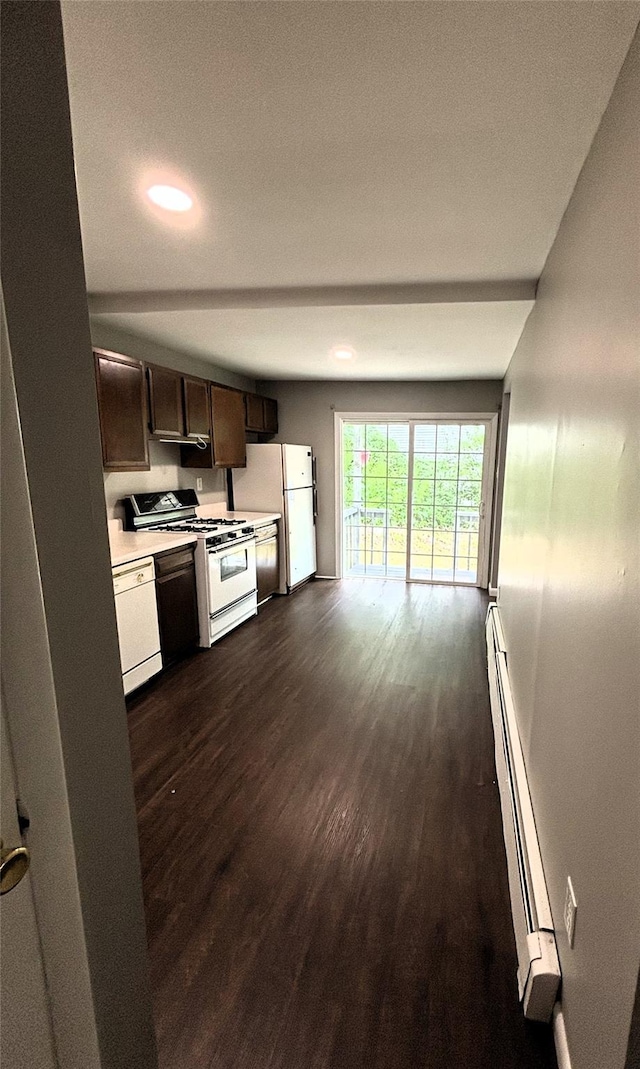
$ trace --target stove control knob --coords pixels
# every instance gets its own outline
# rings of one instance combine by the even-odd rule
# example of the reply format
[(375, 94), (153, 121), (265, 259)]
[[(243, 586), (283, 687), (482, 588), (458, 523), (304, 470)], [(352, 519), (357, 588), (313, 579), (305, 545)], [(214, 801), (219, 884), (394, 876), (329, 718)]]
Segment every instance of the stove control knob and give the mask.
[(251, 527), (244, 527), (242, 530), (242, 534), (247, 534), (251, 535), (254, 534), (254, 529)]

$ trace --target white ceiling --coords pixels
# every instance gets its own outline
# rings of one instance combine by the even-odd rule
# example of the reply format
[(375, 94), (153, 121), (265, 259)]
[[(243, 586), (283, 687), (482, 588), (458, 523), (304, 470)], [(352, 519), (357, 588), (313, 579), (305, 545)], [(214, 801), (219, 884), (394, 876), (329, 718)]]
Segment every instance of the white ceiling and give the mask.
[[(115, 324), (259, 377), (429, 378), (502, 375), (530, 307), (531, 291), (515, 302), (507, 287), (503, 300), (475, 302), (472, 284), (537, 280), (637, 24), (640, 4), (610, 2), (368, 2), (189, 2), (185, 0), (71, 0), (63, 5), (79, 198), (89, 291), (100, 296), (99, 311)], [(423, 306), (383, 298), (375, 289), (346, 308), (340, 299), (305, 311), (300, 294), (259, 309), (246, 293), (225, 308), (219, 290), (287, 287), (400, 286), (413, 283), (458, 285), (457, 298), (440, 304), (431, 292)], [(164, 175), (194, 192), (198, 208), (170, 225), (147, 208), (139, 192), (150, 176)], [(359, 359), (337, 371), (326, 350), (339, 341), (355, 346)]]
[[(121, 313), (117, 317), (97, 315), (96, 321), (115, 322), (128, 332), (143, 333), (166, 345), (174, 344), (184, 351), (213, 359), (218, 364), (252, 375), (259, 366), (261, 378), (319, 378), (422, 379), (501, 378), (505, 370), (504, 353), (513, 351), (533, 302), (520, 302), (341, 307), (316, 307), (208, 310), (140, 313)], [(331, 348), (342, 341), (354, 347), (356, 356), (353, 362), (339, 361), (330, 355)]]

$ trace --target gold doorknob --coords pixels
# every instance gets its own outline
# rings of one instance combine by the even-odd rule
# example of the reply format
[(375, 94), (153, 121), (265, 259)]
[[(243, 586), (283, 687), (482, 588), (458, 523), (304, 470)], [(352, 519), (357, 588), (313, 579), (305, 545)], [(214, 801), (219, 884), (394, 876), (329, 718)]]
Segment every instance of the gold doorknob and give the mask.
[(11, 848), (4, 848), (0, 839), (0, 895), (4, 895), (13, 889), (22, 879), (28, 870), (30, 863), (30, 857), (28, 849), (23, 846)]

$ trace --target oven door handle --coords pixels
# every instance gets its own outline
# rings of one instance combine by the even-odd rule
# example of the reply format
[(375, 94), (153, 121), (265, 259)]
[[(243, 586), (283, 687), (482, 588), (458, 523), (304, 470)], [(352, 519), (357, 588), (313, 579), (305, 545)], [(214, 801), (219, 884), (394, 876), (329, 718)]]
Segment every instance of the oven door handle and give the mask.
[(220, 556), (227, 552), (235, 550), (235, 548), (256, 542), (255, 536), (239, 540), (232, 540), (229, 542), (219, 546), (207, 547), (207, 553), (210, 555)]

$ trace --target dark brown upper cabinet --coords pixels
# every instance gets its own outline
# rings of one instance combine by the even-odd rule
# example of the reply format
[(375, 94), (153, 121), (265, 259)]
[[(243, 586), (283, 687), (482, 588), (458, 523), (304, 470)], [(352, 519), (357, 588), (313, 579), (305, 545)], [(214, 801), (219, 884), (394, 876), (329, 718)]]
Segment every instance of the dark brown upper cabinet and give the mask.
[(164, 438), (184, 438), (183, 383), (181, 374), (170, 369), (154, 365), (147, 365), (146, 370), (149, 394), (149, 430), (152, 435)]
[(245, 397), (245, 427), (247, 431), (265, 434), (275, 434), (278, 429), (277, 402), (272, 399), (263, 397), (259, 395), (247, 393)]
[(225, 468), (246, 466), (246, 431), (271, 436), (278, 431), (277, 401), (226, 387), (159, 365), (143, 363), (126, 356), (104, 350), (94, 350), (101, 427), (104, 469), (108, 471), (149, 470), (148, 438), (181, 443), (181, 464), (190, 468)]
[(184, 444), (181, 449), (181, 463), (183, 467), (196, 468), (229, 468), (246, 466), (246, 444), (244, 424), (244, 394), (236, 389), (210, 384), (212, 440), (204, 449)]
[(259, 432), (264, 431), (264, 421), (263, 398), (259, 395), (247, 393), (245, 396), (245, 426), (247, 430)]
[(119, 354), (96, 348), (94, 355), (102, 444), (103, 466), (107, 472), (149, 470), (146, 389), (144, 368), (141, 362)]
[(278, 430), (278, 409), (277, 402), (271, 398), (263, 397), (263, 404), (264, 432), (271, 434), (275, 434)]
[(246, 456), (244, 422), (244, 398), (242, 393), (233, 389), (211, 385), (211, 395), (213, 438), (213, 459), (215, 467), (246, 467)]
[(189, 438), (209, 440), (211, 432), (210, 415), (209, 383), (204, 380), (183, 376), (184, 402), (185, 436)]
[(148, 364), (146, 370), (148, 383), (149, 403), (149, 431), (152, 437), (164, 440), (171, 439), (183, 440), (190, 438), (196, 441), (203, 439), (208, 442), (210, 437), (209, 385), (206, 381), (189, 376), (165, 367)]

